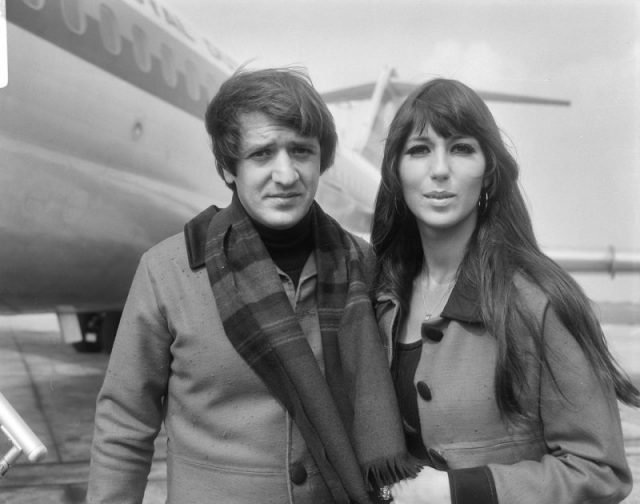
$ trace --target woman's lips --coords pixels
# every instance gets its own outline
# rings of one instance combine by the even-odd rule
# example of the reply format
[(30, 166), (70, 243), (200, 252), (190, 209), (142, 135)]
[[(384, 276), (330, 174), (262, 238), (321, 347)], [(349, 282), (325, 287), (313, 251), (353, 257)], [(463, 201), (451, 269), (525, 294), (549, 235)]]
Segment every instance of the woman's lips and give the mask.
[(447, 191), (432, 191), (430, 192), (425, 194), (425, 197), (432, 199), (441, 200), (447, 199), (455, 196), (455, 194)]

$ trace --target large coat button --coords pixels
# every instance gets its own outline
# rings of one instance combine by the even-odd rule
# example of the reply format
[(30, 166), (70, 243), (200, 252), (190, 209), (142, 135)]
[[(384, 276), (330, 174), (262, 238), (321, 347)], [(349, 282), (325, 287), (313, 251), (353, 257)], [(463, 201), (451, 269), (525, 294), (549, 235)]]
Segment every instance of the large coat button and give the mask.
[(426, 401), (431, 401), (432, 399), (432, 394), (430, 389), (428, 385), (423, 381), (419, 381), (416, 385), (417, 390), (421, 398), (425, 400)]
[(306, 470), (303, 464), (299, 462), (295, 462), (297, 463), (292, 464), (290, 468), (290, 477), (292, 482), (296, 485), (302, 485), (306, 480), (308, 475)]
[(443, 332), (440, 330), (423, 324), (421, 328), (421, 334), (423, 338), (429, 340), (433, 342), (440, 342), (443, 337)]

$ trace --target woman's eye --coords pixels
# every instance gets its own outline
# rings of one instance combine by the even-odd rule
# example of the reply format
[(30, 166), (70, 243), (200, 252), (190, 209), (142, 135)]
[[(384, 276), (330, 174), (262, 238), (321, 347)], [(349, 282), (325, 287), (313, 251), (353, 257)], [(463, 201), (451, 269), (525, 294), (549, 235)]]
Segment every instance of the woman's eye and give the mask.
[(476, 151), (475, 147), (473, 145), (466, 143), (457, 143), (452, 146), (451, 150), (455, 153), (464, 154), (469, 155), (475, 153)]
[(412, 156), (419, 156), (428, 154), (430, 151), (429, 147), (425, 145), (415, 145), (410, 147), (406, 150), (406, 154)]

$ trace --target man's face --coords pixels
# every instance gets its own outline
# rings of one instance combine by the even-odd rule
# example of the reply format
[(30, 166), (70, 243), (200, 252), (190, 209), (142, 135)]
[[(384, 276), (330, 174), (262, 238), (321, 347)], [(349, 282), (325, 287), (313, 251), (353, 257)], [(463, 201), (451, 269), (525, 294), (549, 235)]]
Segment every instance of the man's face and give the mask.
[(234, 183), (240, 201), (250, 217), (261, 224), (273, 229), (287, 229), (298, 223), (307, 213), (314, 199), (319, 182), (321, 153), (318, 138), (302, 137), (298, 132), (287, 127), (279, 125), (263, 113), (251, 112), (240, 117), (241, 131), (240, 158), (237, 164), (235, 176), (225, 169), (224, 176), (226, 183)]

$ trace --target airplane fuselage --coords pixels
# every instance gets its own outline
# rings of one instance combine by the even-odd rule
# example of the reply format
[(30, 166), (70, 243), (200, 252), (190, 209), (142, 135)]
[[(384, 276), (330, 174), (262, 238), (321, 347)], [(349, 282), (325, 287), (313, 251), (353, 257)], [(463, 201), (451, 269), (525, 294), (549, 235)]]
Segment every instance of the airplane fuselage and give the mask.
[[(64, 2), (60, 0), (14, 0), (7, 5), (9, 85), (0, 92), (0, 313), (44, 311), (97, 311), (121, 309), (141, 253), (164, 238), (180, 231), (187, 220), (210, 204), (225, 206), (232, 195), (217, 175), (203, 121), (206, 104), (233, 68), (228, 59), (209, 43), (190, 34), (176, 16), (152, 1)], [(378, 176), (364, 163), (340, 151), (335, 166), (323, 176), (317, 200), (352, 230), (366, 234)]]

